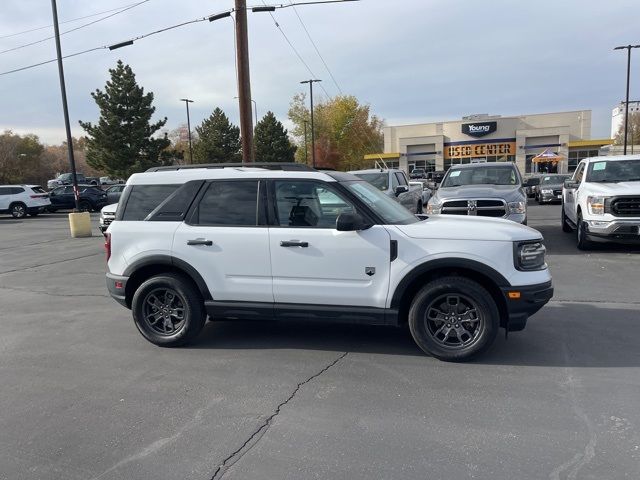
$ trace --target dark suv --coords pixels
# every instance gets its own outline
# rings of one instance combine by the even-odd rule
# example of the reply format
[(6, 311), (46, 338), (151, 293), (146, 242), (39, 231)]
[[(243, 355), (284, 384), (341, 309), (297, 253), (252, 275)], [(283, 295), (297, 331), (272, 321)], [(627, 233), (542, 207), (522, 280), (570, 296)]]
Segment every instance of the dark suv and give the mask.
[[(79, 185), (79, 206), (81, 211), (96, 211), (100, 209), (108, 203), (107, 198), (107, 194), (99, 188), (91, 185)], [(49, 193), (51, 205), (48, 209), (51, 213), (61, 209), (71, 209), (75, 208), (75, 202), (73, 190), (73, 186), (69, 185), (56, 188)]]

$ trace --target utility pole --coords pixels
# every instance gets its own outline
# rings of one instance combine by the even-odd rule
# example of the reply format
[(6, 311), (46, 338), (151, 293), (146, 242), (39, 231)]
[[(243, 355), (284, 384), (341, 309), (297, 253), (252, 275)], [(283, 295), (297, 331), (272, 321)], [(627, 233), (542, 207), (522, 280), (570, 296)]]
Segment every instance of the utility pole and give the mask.
[(79, 195), (76, 169), (69, 118), (64, 74), (61, 49), (60, 36), (57, 11), (56, 0), (51, 0), (53, 19), (54, 31), (56, 47), (59, 76), (64, 118), (66, 133), (68, 154), (71, 170), (75, 204), (75, 210), (79, 212)]
[(314, 124), (313, 97), (313, 83), (322, 81), (318, 79), (311, 79), (299, 82), (302, 84), (308, 83), (310, 88), (310, 105), (311, 127), (311, 133), (312, 163), (312, 167), (316, 168), (315, 140)]
[(304, 127), (304, 135), (305, 155), (305, 165), (308, 165), (308, 155), (307, 136), (307, 127), (308, 121), (306, 120), (303, 121)]
[(627, 146), (628, 124), (629, 95), (630, 77), (630, 71), (631, 49), (634, 48), (640, 48), (640, 45), (629, 45), (625, 46), (619, 46), (614, 48), (614, 50), (620, 50), (627, 49), (627, 65), (626, 88), (625, 110), (624, 129), (624, 140), (623, 155), (627, 155)]
[(193, 165), (192, 144), (192, 138), (190, 124), (190, 120), (189, 103), (193, 103), (193, 100), (188, 99), (186, 98), (182, 98), (184, 99), (180, 99), (180, 100), (185, 102), (186, 106), (187, 115), (188, 129), (189, 151), (189, 163)]
[(235, 29), (237, 49), (236, 53), (237, 57), (238, 73), (238, 87), (240, 122), (241, 137), (242, 145), (242, 159), (243, 163), (248, 163), (253, 162), (254, 158), (253, 153), (253, 127), (251, 101), (251, 94), (247, 26), (246, 0), (235, 0)]

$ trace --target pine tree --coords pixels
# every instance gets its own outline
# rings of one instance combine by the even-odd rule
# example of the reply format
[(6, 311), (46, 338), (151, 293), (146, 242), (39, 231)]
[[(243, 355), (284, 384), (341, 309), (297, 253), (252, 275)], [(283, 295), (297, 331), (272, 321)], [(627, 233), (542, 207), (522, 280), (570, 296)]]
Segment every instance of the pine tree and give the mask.
[(201, 125), (195, 128), (198, 136), (198, 139), (193, 148), (194, 163), (218, 163), (237, 162), (241, 161), (241, 149), (240, 132), (238, 127), (230, 123), (229, 119), (220, 108), (216, 108), (210, 117), (204, 120)]
[(106, 84), (104, 91), (98, 89), (90, 94), (100, 109), (100, 117), (97, 125), (87, 122), (79, 122), (88, 135), (87, 146), (87, 163), (92, 167), (111, 176), (126, 178), (132, 173), (143, 171), (150, 167), (162, 164), (160, 154), (170, 143), (167, 138), (153, 138), (154, 133), (164, 126), (167, 121), (166, 117), (155, 123), (149, 123), (156, 109), (152, 105), (154, 96), (152, 92), (144, 94), (144, 89), (136, 83), (135, 76), (129, 65), (125, 65), (119, 60), (115, 68), (109, 70), (111, 78)]
[(256, 162), (293, 162), (297, 147), (290, 142), (287, 130), (283, 127), (282, 123), (278, 121), (273, 113), (270, 111), (256, 124), (254, 137)]

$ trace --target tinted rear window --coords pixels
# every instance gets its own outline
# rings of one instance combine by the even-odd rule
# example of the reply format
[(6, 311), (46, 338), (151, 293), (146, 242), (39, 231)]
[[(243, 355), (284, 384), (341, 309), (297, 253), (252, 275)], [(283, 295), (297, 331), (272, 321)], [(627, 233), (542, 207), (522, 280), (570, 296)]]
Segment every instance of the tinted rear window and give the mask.
[(18, 187), (12, 187), (11, 189), (13, 194), (19, 194), (24, 192), (25, 191), (24, 188)]
[(215, 181), (210, 183), (191, 219), (192, 223), (201, 225), (250, 226), (257, 226), (258, 181)]
[(157, 207), (175, 191), (181, 185), (177, 184), (169, 185), (136, 185), (132, 186), (122, 215), (122, 220), (137, 221), (145, 220), (146, 216)]
[(186, 183), (173, 193), (163, 202), (150, 213), (147, 220), (152, 221), (183, 221), (190, 207), (193, 200), (196, 196), (200, 188), (204, 182), (199, 180)]

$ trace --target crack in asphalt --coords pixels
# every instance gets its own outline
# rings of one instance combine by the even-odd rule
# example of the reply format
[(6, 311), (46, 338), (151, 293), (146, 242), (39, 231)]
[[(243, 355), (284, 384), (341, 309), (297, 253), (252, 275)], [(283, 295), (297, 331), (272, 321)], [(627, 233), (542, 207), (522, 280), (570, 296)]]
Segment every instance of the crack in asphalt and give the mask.
[(0, 275), (24, 271), (41, 267), (53, 265), (75, 260), (77, 260), (105, 254), (101, 252), (97, 252), (99, 253), (94, 253), (78, 257), (55, 261), (53, 262), (40, 264), (26, 267), (0, 272)]
[(293, 399), (301, 387), (323, 374), (347, 356), (349, 352), (345, 352), (337, 358), (319, 371), (302, 382), (298, 383), (296, 387), (286, 400), (280, 403), (273, 412), (249, 437), (241, 446), (225, 458), (218, 466), (212, 476), (210, 480), (217, 480), (223, 477), (232, 465), (236, 463), (247, 453), (254, 448), (270, 427), (274, 418), (280, 413), (281, 409)]

